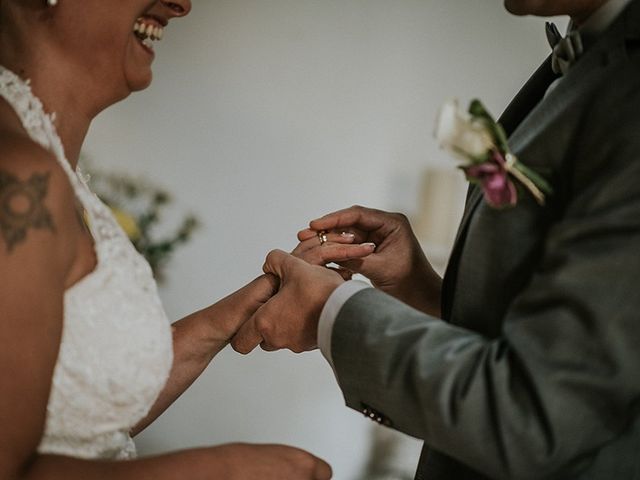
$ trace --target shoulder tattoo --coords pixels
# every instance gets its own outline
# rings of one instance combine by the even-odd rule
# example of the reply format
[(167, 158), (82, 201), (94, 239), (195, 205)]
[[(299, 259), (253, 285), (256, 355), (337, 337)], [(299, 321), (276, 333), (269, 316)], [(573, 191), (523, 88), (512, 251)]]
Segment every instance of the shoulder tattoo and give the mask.
[(29, 230), (42, 230), (46, 229), (55, 232), (55, 227), (52, 216), (44, 204), (48, 192), (50, 172), (41, 174), (35, 173), (26, 181), (22, 181), (15, 176), (3, 170), (0, 170), (0, 231), (9, 253), (19, 244), (25, 241)]

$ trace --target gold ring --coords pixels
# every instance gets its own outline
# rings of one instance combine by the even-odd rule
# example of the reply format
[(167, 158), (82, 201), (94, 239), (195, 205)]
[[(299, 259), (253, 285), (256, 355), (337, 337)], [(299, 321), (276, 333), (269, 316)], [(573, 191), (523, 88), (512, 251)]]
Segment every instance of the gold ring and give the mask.
[(323, 230), (323, 231), (318, 232), (318, 234), (317, 235), (321, 246), (325, 246), (323, 245), (328, 242), (327, 232)]

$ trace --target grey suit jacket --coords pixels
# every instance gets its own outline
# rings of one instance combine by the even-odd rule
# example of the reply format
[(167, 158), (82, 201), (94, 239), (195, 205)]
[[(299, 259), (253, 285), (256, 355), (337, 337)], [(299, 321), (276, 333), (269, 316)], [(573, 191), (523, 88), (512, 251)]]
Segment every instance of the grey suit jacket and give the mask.
[(502, 479), (640, 479), (640, 289), (636, 283), (640, 277), (640, 0), (635, 0), (543, 101), (542, 94), (553, 78), (546, 62), (503, 116), (514, 152), (520, 160), (541, 172), (553, 183), (554, 193), (543, 208), (525, 193), (514, 209), (496, 210), (487, 205), (478, 191), (472, 189), (445, 279), (443, 305), (444, 321), (420, 313), (374, 289), (361, 291), (349, 300), (338, 315), (332, 335), (332, 354), (338, 379), (348, 405), (410, 435), (423, 439), (426, 445), (416, 478), (429, 480)]

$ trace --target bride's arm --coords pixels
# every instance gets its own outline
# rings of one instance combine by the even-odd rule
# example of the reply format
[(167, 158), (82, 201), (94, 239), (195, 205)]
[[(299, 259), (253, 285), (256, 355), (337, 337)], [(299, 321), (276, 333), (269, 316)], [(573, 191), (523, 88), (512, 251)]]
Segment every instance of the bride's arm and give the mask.
[(39, 456), (30, 461), (23, 471), (5, 473), (0, 471), (0, 479), (5, 480), (173, 480), (178, 479), (201, 480), (329, 480), (331, 476), (331, 469), (325, 462), (301, 450), (279, 445), (260, 445), (230, 444), (217, 447), (196, 449), (150, 458), (131, 461), (106, 461), (86, 460), (57, 456)]
[(168, 381), (148, 415), (132, 429), (132, 435), (136, 435), (149, 425), (171, 405), (198, 377), (213, 359), (229, 342), (240, 326), (252, 316), (254, 312), (274, 294), (278, 286), (276, 278), (272, 276), (262, 275), (244, 287), (213, 305), (195, 313), (173, 324), (173, 338), (174, 360)]
[[(303, 451), (282, 446), (257, 446), (236, 444), (181, 452), (148, 459), (122, 462), (91, 461), (52, 455), (39, 455), (37, 450), (43, 435), (50, 388), (62, 336), (64, 291), (75, 257), (75, 244), (81, 227), (75, 213), (74, 198), (65, 173), (60, 170), (52, 156), (32, 143), (9, 138), (0, 130), (0, 278), (2, 282), (0, 295), (0, 480), (173, 480), (177, 478), (200, 480), (235, 480), (258, 478), (266, 480), (330, 479), (330, 469), (325, 463)], [(237, 310), (236, 300), (231, 299), (212, 309), (211, 313)], [(184, 322), (191, 330), (197, 323), (197, 316)], [(183, 344), (181, 326), (177, 329), (179, 342)]]

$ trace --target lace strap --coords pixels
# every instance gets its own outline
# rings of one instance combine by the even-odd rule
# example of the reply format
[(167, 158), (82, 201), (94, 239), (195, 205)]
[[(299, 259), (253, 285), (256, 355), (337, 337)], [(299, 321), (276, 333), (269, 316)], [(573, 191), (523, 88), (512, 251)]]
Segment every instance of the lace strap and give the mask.
[(15, 111), (31, 139), (49, 151), (53, 153), (58, 162), (67, 175), (76, 196), (86, 211), (89, 218), (89, 226), (97, 248), (105, 238), (111, 238), (119, 234), (117, 224), (108, 210), (100, 200), (91, 191), (87, 184), (87, 180), (80, 171), (74, 171), (66, 157), (63, 144), (56, 131), (54, 123), (55, 115), (50, 115), (46, 113), (41, 101), (33, 94), (29, 81), (24, 81), (14, 73), (0, 65), (0, 97), (4, 98)]
[(62, 143), (56, 131), (54, 123), (55, 119), (55, 114), (50, 115), (46, 113), (41, 101), (33, 94), (29, 79), (25, 81), (11, 71), (0, 65), (0, 95), (14, 110), (20, 119), (23, 126), (32, 140), (53, 153), (59, 163), (69, 178), (76, 195), (87, 210), (95, 203), (91, 199), (92, 195), (85, 182), (72, 168), (66, 157)]

